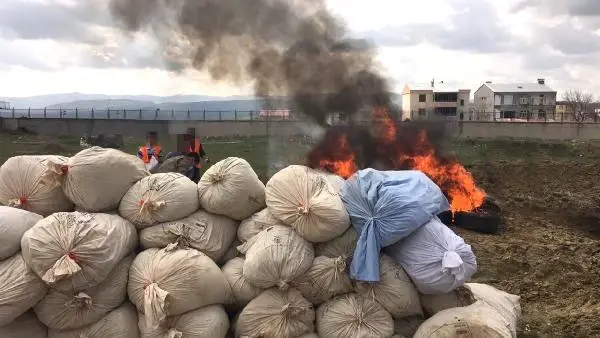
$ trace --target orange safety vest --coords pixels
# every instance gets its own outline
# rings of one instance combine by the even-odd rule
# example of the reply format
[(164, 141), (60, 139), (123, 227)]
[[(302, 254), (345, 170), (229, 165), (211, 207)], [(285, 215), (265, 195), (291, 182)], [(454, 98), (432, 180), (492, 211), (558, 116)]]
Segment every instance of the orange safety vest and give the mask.
[[(139, 148), (139, 150), (142, 155), (142, 159), (145, 164), (150, 163), (151, 158), (150, 157), (148, 151), (148, 147), (144, 146)], [(153, 156), (157, 158), (157, 160), (162, 150), (161, 146), (155, 145), (157, 146), (152, 147), (153, 151)]]
[[(191, 143), (187, 148), (187, 152), (200, 154), (200, 153), (202, 149), (202, 145), (199, 139), (197, 137), (195, 140), (194, 138), (194, 143), (192, 147)], [(201, 168), (203, 166), (199, 163), (201, 162), (199, 162), (195, 164), (196, 169), (197, 168)]]

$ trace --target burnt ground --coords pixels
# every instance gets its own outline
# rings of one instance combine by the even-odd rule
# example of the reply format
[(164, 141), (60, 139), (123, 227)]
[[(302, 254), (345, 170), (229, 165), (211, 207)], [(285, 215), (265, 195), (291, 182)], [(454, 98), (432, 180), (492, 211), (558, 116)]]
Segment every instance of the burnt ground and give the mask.
[(523, 316), (519, 329), (521, 337), (585, 337), (600, 336), (600, 294), (597, 289), (600, 282), (600, 175), (600, 146), (592, 143), (563, 143), (554, 145), (542, 144), (527, 144), (528, 151), (510, 146), (500, 153), (507, 154), (512, 147), (515, 153), (505, 157), (497, 153), (467, 166), (477, 181), (502, 207), (506, 230), (500, 235), (484, 235), (465, 230), (457, 230), (472, 246), (478, 258), (479, 270), (473, 281), (492, 284), (504, 290), (521, 296)]

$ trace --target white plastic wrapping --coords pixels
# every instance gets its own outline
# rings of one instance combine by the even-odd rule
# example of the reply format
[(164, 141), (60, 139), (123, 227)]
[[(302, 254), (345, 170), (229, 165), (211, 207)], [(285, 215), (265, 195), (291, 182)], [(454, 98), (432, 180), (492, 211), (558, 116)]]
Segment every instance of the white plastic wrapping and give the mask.
[(448, 293), (464, 284), (477, 270), (477, 262), (470, 245), (466, 244), (464, 240), (447, 227), (439, 219), (435, 218), (404, 239), (389, 247), (387, 251), (390, 256), (400, 263), (412, 280), (421, 294), (441, 294)]

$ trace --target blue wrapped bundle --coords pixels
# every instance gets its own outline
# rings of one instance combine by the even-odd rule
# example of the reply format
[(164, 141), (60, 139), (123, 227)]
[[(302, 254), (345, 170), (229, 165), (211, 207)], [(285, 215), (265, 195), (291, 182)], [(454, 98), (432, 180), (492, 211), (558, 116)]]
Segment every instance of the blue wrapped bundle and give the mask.
[(381, 249), (393, 244), (406, 237), (440, 213), (449, 209), (448, 201), (438, 186), (422, 172), (413, 170), (405, 171), (379, 171), (372, 169), (365, 169), (358, 172), (348, 179), (341, 192), (341, 197), (350, 216), (352, 224), (359, 236), (350, 269), (350, 274), (353, 279), (362, 281), (379, 282), (379, 262)]

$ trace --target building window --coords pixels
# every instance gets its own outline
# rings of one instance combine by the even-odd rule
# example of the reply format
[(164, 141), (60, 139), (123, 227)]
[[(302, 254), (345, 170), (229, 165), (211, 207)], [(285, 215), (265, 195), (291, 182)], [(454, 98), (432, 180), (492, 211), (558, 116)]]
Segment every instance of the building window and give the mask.
[(426, 102), (426, 94), (420, 94), (419, 97), (419, 102)]
[(420, 117), (424, 117), (425, 115), (425, 110), (424, 108), (420, 108), (419, 110), (418, 108), (418, 114)]
[(527, 97), (522, 97), (520, 98), (520, 102), (523, 106), (524, 105), (528, 104), (529, 101)]
[(538, 113), (538, 119), (546, 119), (546, 112), (543, 110), (539, 110)]
[(522, 119), (527, 119), (528, 113), (527, 111), (521, 111), (519, 115), (519, 118)]
[(512, 119), (516, 118), (516, 112), (514, 111), (503, 111), (501, 114), (502, 118), (507, 119)]
[(434, 93), (434, 102), (457, 102), (458, 100), (458, 93)]
[(460, 105), (463, 106), (464, 106), (464, 99), (461, 99), (460, 101)]
[(457, 108), (455, 107), (436, 107), (435, 110), (435, 115), (440, 116), (447, 116), (445, 117), (452, 116), (456, 116), (457, 114)]

